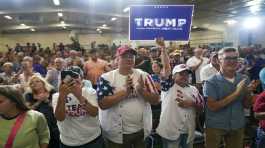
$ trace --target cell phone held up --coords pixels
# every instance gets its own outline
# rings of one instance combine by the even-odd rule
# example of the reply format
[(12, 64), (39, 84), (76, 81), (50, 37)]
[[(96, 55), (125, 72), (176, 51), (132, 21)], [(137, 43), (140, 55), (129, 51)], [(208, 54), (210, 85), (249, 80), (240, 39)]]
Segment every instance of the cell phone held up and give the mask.
[(70, 82), (74, 80), (73, 79), (80, 77), (79, 76), (79, 74), (73, 71), (69, 70), (63, 70), (61, 73), (61, 79), (64, 84), (65, 82), (65, 84)]

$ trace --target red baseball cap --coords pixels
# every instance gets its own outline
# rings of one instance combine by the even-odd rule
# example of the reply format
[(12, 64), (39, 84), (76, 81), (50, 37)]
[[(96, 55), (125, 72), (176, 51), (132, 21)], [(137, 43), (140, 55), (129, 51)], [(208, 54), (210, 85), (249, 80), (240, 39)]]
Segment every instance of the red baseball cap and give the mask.
[(137, 51), (136, 51), (128, 46), (129, 45), (125, 45), (120, 47), (119, 47), (116, 52), (116, 56), (120, 56), (128, 52), (130, 52), (135, 55), (137, 55)]

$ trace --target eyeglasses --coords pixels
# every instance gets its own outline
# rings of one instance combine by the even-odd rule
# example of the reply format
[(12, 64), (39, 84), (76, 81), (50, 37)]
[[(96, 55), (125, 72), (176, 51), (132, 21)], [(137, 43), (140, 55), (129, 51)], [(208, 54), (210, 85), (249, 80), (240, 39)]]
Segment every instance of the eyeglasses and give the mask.
[(233, 57), (226, 57), (222, 58), (226, 61), (231, 62), (238, 62), (239, 57), (237, 56)]

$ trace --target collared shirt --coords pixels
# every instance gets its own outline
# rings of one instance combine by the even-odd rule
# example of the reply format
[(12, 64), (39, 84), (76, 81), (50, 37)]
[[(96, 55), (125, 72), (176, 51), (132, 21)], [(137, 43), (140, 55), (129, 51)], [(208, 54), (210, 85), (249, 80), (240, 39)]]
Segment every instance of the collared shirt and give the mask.
[[(142, 129), (144, 129), (145, 137), (149, 135), (151, 131), (152, 127), (152, 113), (150, 104), (141, 97), (134, 94), (124, 99), (117, 104), (107, 109), (103, 110), (99, 109), (99, 117), (104, 136), (110, 140), (116, 143), (123, 143), (123, 134), (129, 134), (137, 132)], [(104, 99), (104, 97), (112, 95), (121, 90), (124, 90), (127, 76), (121, 75), (117, 69), (103, 74), (100, 78), (97, 85), (97, 90), (98, 100)], [(149, 74), (139, 69), (133, 69), (133, 73), (129, 76), (133, 79), (133, 83), (135, 86), (140, 76), (142, 76), (143, 80), (149, 91), (153, 93), (158, 93)]]
[[(245, 123), (244, 111), (243, 100), (246, 95), (245, 92), (241, 92), (240, 96), (235, 99), (236, 100), (232, 102), (228, 105), (217, 111), (211, 111), (207, 105), (206, 108), (206, 118), (205, 120), (206, 128), (214, 128), (228, 130), (232, 130), (242, 128), (244, 127)], [(215, 100), (215, 101), (219, 101), (229, 95), (233, 93), (236, 89), (238, 83), (245, 78), (249, 78), (248, 77), (238, 73), (236, 73), (235, 79), (233, 83), (225, 79), (225, 77), (220, 73), (218, 73), (212, 77), (208, 80), (206, 80), (204, 85), (203, 88), (203, 93), (205, 98), (209, 97)]]
[(209, 64), (208, 64), (203, 67), (202, 68), (200, 72), (200, 77), (202, 82), (207, 80), (212, 76), (218, 73), (218, 71), (211, 63)]
[(176, 140), (179, 138), (180, 134), (187, 133), (188, 137), (187, 141), (188, 143), (194, 140), (195, 128), (195, 122), (196, 112), (195, 108), (183, 108), (178, 106), (178, 102), (176, 100), (177, 96), (184, 100), (190, 100), (194, 101), (195, 104), (199, 106), (203, 106), (204, 102), (202, 97), (196, 87), (189, 85), (185, 86), (187, 87), (182, 87), (176, 84), (172, 78), (173, 77), (169, 77), (169, 79), (161, 81), (162, 92), (161, 93), (162, 108), (159, 125), (157, 129), (157, 133), (164, 138), (171, 140)]

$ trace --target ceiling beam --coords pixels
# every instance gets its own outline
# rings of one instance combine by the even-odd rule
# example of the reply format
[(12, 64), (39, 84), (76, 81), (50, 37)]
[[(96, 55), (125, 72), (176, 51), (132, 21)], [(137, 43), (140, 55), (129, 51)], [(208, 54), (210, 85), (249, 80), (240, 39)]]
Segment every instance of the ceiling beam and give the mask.
[(93, 15), (97, 15), (108, 16), (124, 18), (128, 18), (130, 16), (127, 14), (122, 14), (110, 12), (95, 11), (91, 11), (75, 8), (65, 8), (59, 9), (55, 8), (51, 8), (45, 7), (47, 8), (39, 8), (21, 9), (16, 9), (0, 11), (0, 15), (9, 15), (24, 14), (41, 13), (55, 13), (62, 12), (75, 13), (79, 13)]

